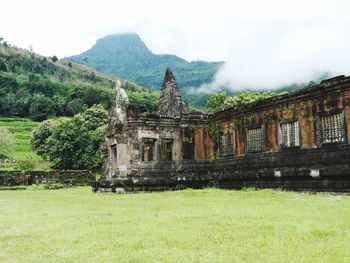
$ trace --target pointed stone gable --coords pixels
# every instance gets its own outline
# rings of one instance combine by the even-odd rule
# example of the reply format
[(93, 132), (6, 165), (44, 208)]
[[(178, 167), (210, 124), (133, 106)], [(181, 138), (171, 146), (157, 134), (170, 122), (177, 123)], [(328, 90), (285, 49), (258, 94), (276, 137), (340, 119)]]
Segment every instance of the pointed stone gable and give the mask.
[(121, 87), (121, 83), (118, 79), (116, 82), (116, 94), (111, 113), (109, 121), (107, 130), (107, 134), (114, 134), (122, 131), (122, 129), (127, 120), (127, 111), (129, 103), (129, 100), (126, 91), (122, 88)]
[(183, 101), (182, 101), (179, 89), (178, 89), (176, 80), (173, 74), (170, 69), (167, 69), (165, 75), (161, 92), (160, 100), (158, 104), (158, 111), (160, 115), (160, 116), (167, 117), (173, 117), (171, 118), (181, 117), (182, 112), (184, 105)]

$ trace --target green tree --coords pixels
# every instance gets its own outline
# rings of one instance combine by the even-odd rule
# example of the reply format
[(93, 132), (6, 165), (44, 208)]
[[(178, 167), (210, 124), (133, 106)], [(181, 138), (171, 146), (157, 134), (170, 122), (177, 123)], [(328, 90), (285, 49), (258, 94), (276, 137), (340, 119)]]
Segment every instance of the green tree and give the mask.
[(19, 160), (18, 163), (18, 165), (21, 171), (25, 172), (23, 173), (29, 173), (29, 175), (31, 171), (33, 171), (36, 166), (36, 162), (30, 157), (27, 157), (27, 158)]
[(101, 105), (96, 105), (91, 108), (71, 118), (61, 118), (53, 121), (49, 121), (42, 124), (34, 131), (32, 141), (32, 146), (39, 155), (49, 158), (54, 168), (61, 169), (81, 169), (96, 170), (100, 169), (102, 162), (101, 154), (99, 148), (100, 143), (104, 141), (105, 130), (108, 119), (108, 113)]
[(272, 91), (256, 92), (251, 92), (247, 91), (249, 92), (244, 92), (231, 97), (229, 97), (225, 100), (225, 104), (228, 106), (229, 105), (244, 105), (258, 101), (265, 99), (281, 94), (282, 93), (270, 92)]
[(113, 90), (109, 90), (101, 88), (95, 87), (88, 87), (84, 89), (83, 102), (89, 107), (90, 107), (96, 104), (100, 104), (109, 109), (112, 105), (112, 100), (111, 100), (115, 95), (115, 91)]
[(48, 118), (49, 116), (54, 114), (54, 109), (52, 100), (49, 98), (40, 93), (37, 93), (32, 97), (30, 106), (29, 110), (31, 117), (34, 121), (42, 121)]
[(76, 114), (82, 111), (84, 106), (84, 101), (82, 99), (76, 98), (67, 103), (66, 110), (68, 114), (69, 115), (71, 116)]
[(57, 56), (54, 56), (51, 58), (54, 63), (58, 61), (58, 60)]
[(15, 97), (16, 97), (15, 106), (15, 111), (16, 115), (23, 116), (28, 116), (29, 114), (30, 100), (31, 102), (32, 95), (31, 95), (29, 90), (25, 88), (21, 88), (16, 92)]
[(139, 113), (148, 112), (152, 112), (156, 110), (157, 108), (158, 103), (159, 99), (159, 93), (138, 92), (129, 92), (128, 94), (130, 103), (136, 110)]
[(3, 59), (0, 58), (0, 71), (7, 71), (7, 67)]
[(230, 106), (239, 106), (244, 105), (265, 99), (275, 96), (283, 94), (284, 92), (280, 93), (268, 91), (260, 92), (253, 92), (247, 91), (233, 96), (229, 96), (224, 93), (217, 93), (211, 96), (207, 102), (206, 106), (206, 110), (210, 112), (211, 111), (213, 111)]
[(31, 144), (32, 148), (37, 154), (41, 156), (45, 159), (48, 157), (48, 140), (51, 135), (52, 135), (52, 131), (55, 124), (59, 122), (59, 120), (47, 120), (42, 122), (33, 130), (31, 140)]
[(3, 114), (9, 116), (11, 116), (15, 114), (16, 107), (15, 106), (16, 102), (16, 98), (15, 94), (11, 93), (8, 93), (2, 97), (0, 99), (0, 108)]
[(102, 126), (106, 124), (107, 124), (108, 117), (109, 115), (107, 111), (100, 105), (94, 105), (94, 106), (75, 116), (75, 118), (79, 118), (82, 122), (85, 129), (91, 131), (93, 131)]
[(223, 93), (217, 93), (211, 96), (207, 102), (206, 105), (206, 110), (210, 112), (223, 107), (225, 106), (225, 101), (228, 97), (226, 93), (222, 92)]
[(66, 98), (64, 96), (58, 95), (54, 95), (52, 99), (53, 103), (54, 111), (56, 116), (64, 116), (65, 114), (66, 102)]

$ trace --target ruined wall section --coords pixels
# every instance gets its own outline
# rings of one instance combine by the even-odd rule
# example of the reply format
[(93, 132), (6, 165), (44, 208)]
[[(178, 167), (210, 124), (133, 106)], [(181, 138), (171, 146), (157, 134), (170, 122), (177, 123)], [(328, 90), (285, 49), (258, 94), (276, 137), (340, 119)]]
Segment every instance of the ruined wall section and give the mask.
[[(108, 124), (106, 134), (106, 142), (102, 146), (102, 150), (106, 159), (103, 168), (104, 168), (103, 173), (104, 177), (108, 178), (112, 178), (117, 173), (121, 174), (125, 174), (129, 166), (130, 162), (130, 144), (128, 136), (128, 125), (127, 127), (129, 101), (125, 90), (121, 88), (121, 84), (118, 79), (116, 82), (116, 94), (114, 102), (111, 110)], [(106, 157), (107, 152), (107, 159)]]
[[(132, 165), (147, 165), (147, 163), (151, 165), (156, 162), (169, 161), (169, 158), (164, 157), (164, 152), (168, 150), (172, 152), (171, 157), (171, 161), (190, 160), (209, 160), (213, 158), (212, 146), (212, 142), (208, 133), (207, 124), (207, 115), (198, 112), (182, 115), (182, 118), (150, 117), (144, 117), (140, 116), (128, 118), (127, 130), (125, 136), (129, 139), (129, 143), (131, 150), (130, 157)], [(145, 141), (154, 142), (152, 156), (152, 160), (145, 160), (142, 158), (144, 143)], [(163, 142), (170, 143), (171, 147), (167, 149)]]
[(139, 117), (135, 118), (130, 118), (129, 120), (130, 130), (132, 131), (129, 136), (131, 140), (133, 145), (132, 162), (134, 164), (140, 164), (142, 161), (142, 148), (145, 142), (146, 141), (150, 142), (154, 141), (154, 149), (152, 149), (152, 160), (146, 161), (150, 163), (153, 162), (158, 162), (162, 161), (162, 140), (169, 140), (171, 143), (172, 150), (172, 155), (171, 159), (175, 161), (181, 159), (180, 152), (181, 152), (180, 131), (180, 122), (178, 119), (166, 118), (154, 118)]
[(208, 115), (198, 111), (195, 111), (182, 115), (181, 126), (181, 132), (182, 154), (182, 159), (189, 160), (209, 160), (213, 159), (214, 154), (213, 149), (213, 141), (209, 135), (208, 124)]
[(197, 111), (188, 112), (186, 106), (182, 101), (178, 87), (175, 78), (169, 68), (165, 74), (163, 86), (157, 112), (146, 117), (134, 114), (129, 106), (128, 98), (125, 92), (120, 86), (119, 80), (116, 86), (116, 97), (111, 113), (108, 125), (106, 142), (102, 146), (105, 160), (104, 169), (104, 178), (128, 177), (135, 170), (157, 166), (161, 165), (166, 162), (176, 162), (184, 159), (191, 160), (206, 160), (213, 157), (212, 151), (213, 147), (206, 127), (208, 118), (207, 115)]
[[(297, 92), (279, 96), (244, 106), (238, 107), (233, 107), (216, 112), (210, 115), (208, 126), (211, 131), (211, 137), (214, 142), (220, 135), (232, 131), (235, 135), (235, 156), (242, 156), (247, 155), (247, 130), (251, 127), (262, 126), (264, 139), (262, 152), (271, 153), (275, 153), (283, 150), (280, 146), (281, 132), (280, 125), (285, 122), (295, 121), (299, 120), (300, 144), (299, 148), (306, 149), (320, 147), (317, 137), (319, 118), (320, 114), (335, 112), (344, 112), (346, 129), (349, 132), (350, 124), (350, 78), (342, 76), (332, 79), (326, 80), (315, 86), (310, 88), (301, 90)], [(214, 153), (218, 151), (218, 143), (214, 143)], [(349, 142), (350, 136), (347, 132), (347, 141)], [(219, 154), (216, 154), (216, 160)]]
[[(115, 189), (119, 186), (132, 191), (145, 190), (181, 189), (185, 187), (192, 187), (196, 188), (211, 186), (239, 189), (243, 187), (276, 187), (297, 190), (312, 189), (329, 191), (333, 190), (350, 191), (350, 78), (341, 76), (321, 82), (319, 85), (296, 92), (275, 97), (244, 106), (225, 109), (208, 115), (201, 113), (182, 113), (181, 118), (175, 117), (128, 117), (127, 125), (124, 125), (120, 133), (128, 138), (127, 142), (131, 150), (130, 157), (130, 164), (127, 177), (120, 176), (111, 180), (104, 180), (95, 184), (94, 189)], [(333, 114), (344, 116), (345, 133), (346, 139), (329, 143), (323, 143), (320, 139), (320, 119)], [(298, 146), (283, 148), (281, 144), (281, 127), (298, 121), (298, 126), (293, 127), (300, 132)], [(155, 162), (141, 162), (142, 138), (152, 137), (156, 139), (158, 156)], [(249, 153), (247, 140), (248, 132), (262, 126), (263, 146), (261, 150)], [(162, 138), (174, 138), (174, 157), (172, 161), (163, 161), (159, 159), (160, 142)], [(224, 142), (228, 135), (234, 135), (234, 142), (233, 155), (222, 155), (219, 150), (220, 143)], [(118, 133), (109, 139), (115, 138), (121, 142)]]

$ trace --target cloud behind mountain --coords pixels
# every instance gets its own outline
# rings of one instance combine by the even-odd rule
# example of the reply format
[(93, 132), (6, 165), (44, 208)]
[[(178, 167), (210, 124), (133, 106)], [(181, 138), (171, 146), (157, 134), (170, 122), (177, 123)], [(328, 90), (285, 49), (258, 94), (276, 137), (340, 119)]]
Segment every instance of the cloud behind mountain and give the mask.
[(57, 55), (61, 57), (80, 53), (92, 46), (95, 40), (111, 33), (130, 32), (137, 32), (154, 54), (174, 54), (187, 60), (199, 59), (209, 61), (228, 61), (218, 74), (214, 83), (209, 88), (214, 89), (222, 85), (227, 85), (234, 90), (250, 88), (259, 89), (266, 87), (273, 88), (281, 85), (309, 81), (322, 72), (326, 71), (335, 74), (350, 74), (350, 68), (348, 47), (350, 43), (350, 17), (348, 13), (350, 2), (342, 0), (287, 0), (283, 1), (271, 0), (238, 0), (192, 1), (179, 0), (170, 4), (157, 0), (142, 1), (138, 0), (120, 1), (110, 0), (88, 1), (84, 2), (63, 0), (57, 1), (31, 0), (33, 1), (13, 0), (2, 3), (3, 13), (0, 19), (2, 26), (0, 34), (10, 42), (26, 48), (31, 43), (35, 51), (44, 55)]

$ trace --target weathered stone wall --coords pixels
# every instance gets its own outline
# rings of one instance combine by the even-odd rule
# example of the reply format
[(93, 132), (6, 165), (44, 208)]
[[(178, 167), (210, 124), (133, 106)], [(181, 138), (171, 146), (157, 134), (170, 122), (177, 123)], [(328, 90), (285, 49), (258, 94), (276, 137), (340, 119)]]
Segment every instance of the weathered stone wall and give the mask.
[[(121, 130), (115, 134), (110, 134), (109, 140), (116, 138), (117, 144), (126, 144), (126, 148), (117, 152), (129, 161), (123, 174), (117, 169), (112, 174), (93, 184), (95, 190), (114, 190), (119, 187), (129, 190), (151, 190), (174, 189), (185, 187), (196, 187), (216, 186), (226, 188), (239, 188), (248, 186), (261, 187), (277, 187), (298, 190), (350, 191), (350, 114), (350, 77), (341, 76), (323, 81), (318, 85), (292, 93), (275, 97), (240, 107), (230, 107), (208, 115), (198, 112), (182, 113), (181, 118), (168, 115), (164, 116), (159, 115), (148, 117), (136, 116), (128, 117)], [(322, 114), (328, 114), (334, 112), (343, 112), (346, 140), (325, 144), (320, 141), (320, 119)], [(299, 144), (292, 147), (281, 144), (281, 124), (298, 120)], [(142, 138), (146, 137), (154, 138), (157, 145), (156, 158), (150, 162), (141, 160), (140, 155)], [(262, 148), (256, 151), (248, 152), (247, 138), (249, 129), (253, 129), (262, 126)], [(173, 157), (172, 161), (161, 161), (160, 143), (163, 137), (174, 139)], [(228, 148), (228, 154), (220, 152), (222, 141), (232, 137), (235, 146)], [(165, 84), (165, 88), (177, 92), (177, 86)]]
[(325, 191), (346, 192), (350, 191), (350, 145), (331, 145), (324, 148), (303, 149), (295, 150), (279, 153), (261, 153), (251, 156), (233, 157), (210, 161), (205, 160), (199, 161), (195, 161), (163, 162), (151, 164), (146, 164), (135, 167), (134, 173), (124, 178), (115, 178), (111, 180), (103, 180), (93, 184), (95, 191), (99, 190), (114, 191), (119, 188), (123, 188), (127, 191), (154, 191), (174, 189), (211, 187), (212, 186), (229, 189), (240, 189), (244, 187), (269, 188), (280, 188), (292, 190), (306, 191)]
[[(344, 111), (346, 130), (350, 132), (350, 78), (345, 78), (341, 77), (335, 79), (327, 80), (318, 85), (308, 89), (301, 90), (298, 92), (277, 97), (241, 107), (232, 107), (212, 114), (209, 120), (209, 125), (220, 127), (212, 137), (217, 136), (220, 132), (224, 132), (230, 130), (235, 132), (236, 146), (235, 155), (239, 156), (246, 155), (246, 129), (251, 126), (258, 125), (263, 125), (264, 129), (264, 152), (271, 153), (280, 151), (278, 135), (279, 124), (284, 121), (299, 120), (300, 130), (301, 147), (305, 149), (319, 147), (317, 136), (317, 119), (319, 114), (334, 111)], [(347, 141), (350, 142), (350, 135), (347, 131)], [(214, 151), (217, 151), (217, 145)]]
[(88, 171), (33, 171), (29, 173), (24, 173), (20, 171), (0, 171), (0, 186), (11, 186), (28, 185), (44, 183), (59, 183), (64, 184), (68, 186), (90, 185), (91, 181), (95, 181), (95, 175)]

